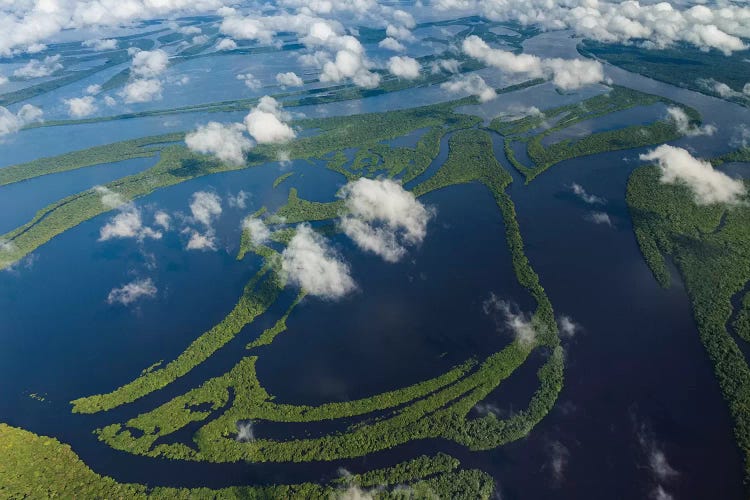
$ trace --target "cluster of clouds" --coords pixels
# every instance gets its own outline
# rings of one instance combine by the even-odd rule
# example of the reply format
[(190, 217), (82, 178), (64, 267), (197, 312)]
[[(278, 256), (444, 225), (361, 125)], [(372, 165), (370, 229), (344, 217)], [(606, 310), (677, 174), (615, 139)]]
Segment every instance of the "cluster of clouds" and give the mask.
[(406, 247), (422, 244), (427, 232), (427, 225), (433, 214), (432, 210), (425, 207), (411, 192), (404, 189), (400, 183), (389, 179), (372, 179), (363, 178), (350, 182), (342, 188), (339, 194), (344, 200), (347, 213), (341, 217), (339, 224), (345, 234), (355, 242), (358, 247), (365, 251), (378, 255), (388, 262), (396, 262), (403, 258), (407, 251)]
[(0, 138), (9, 134), (16, 132), (25, 126), (43, 120), (43, 111), (39, 108), (30, 104), (26, 104), (21, 107), (17, 113), (13, 113), (5, 107), (0, 106)]
[(60, 55), (46, 56), (43, 60), (32, 59), (12, 73), (14, 77), (22, 79), (29, 79), (45, 77), (49, 76), (63, 69)]
[(182, 232), (189, 235), (189, 239), (186, 247), (189, 250), (210, 250), (214, 251), (217, 249), (215, 232), (213, 224), (223, 212), (220, 197), (214, 193), (205, 191), (198, 191), (192, 195), (189, 207), (191, 212), (191, 217), (189, 221), (194, 225), (188, 226), (184, 228)]
[[(361, 179), (350, 182), (340, 190), (339, 195), (344, 201), (344, 209), (338, 223), (343, 232), (363, 251), (376, 254), (385, 261), (391, 263), (401, 260), (407, 253), (407, 247), (420, 245), (427, 234), (427, 225), (434, 212), (418, 201), (411, 192), (407, 191), (398, 183), (389, 179)], [(301, 288), (311, 295), (330, 300), (339, 299), (356, 290), (357, 286), (351, 274), (350, 266), (322, 235), (316, 232), (306, 223), (297, 226), (295, 234), (281, 255), (282, 271), (287, 283)], [(249, 233), (253, 244), (263, 244), (270, 236), (269, 230), (261, 220), (248, 216), (242, 225)]]
[(130, 51), (133, 56), (130, 69), (130, 79), (123, 89), (120, 94), (126, 104), (152, 102), (150, 101), (161, 99), (163, 87), (160, 77), (169, 65), (169, 58), (167, 53), (160, 49), (148, 51), (135, 49)]
[(693, 157), (686, 149), (664, 144), (647, 153), (640, 155), (642, 161), (656, 162), (661, 170), (661, 182), (669, 184), (679, 184), (687, 186), (693, 194), (695, 202), (700, 205), (705, 205), (721, 203), (728, 204), (736, 204), (741, 202), (746, 193), (745, 184), (739, 179), (734, 179), (721, 171), (715, 170), (709, 162)]
[(483, 0), (437, 0), (435, 5), (438, 10), (479, 14), (496, 21), (516, 21), (526, 25), (537, 24), (549, 30), (571, 29), (579, 36), (604, 42), (642, 43), (649, 47), (661, 48), (680, 42), (687, 42), (704, 50), (716, 49), (726, 54), (745, 49), (746, 45), (740, 37), (750, 37), (750, 6), (722, 0), (710, 5), (702, 4), (689, 6), (665, 2), (641, 2), (634, 0), (619, 1), (609, 0), (507, 0), (490, 2)]
[(517, 305), (509, 301), (500, 299), (497, 295), (491, 293), (489, 298), (483, 303), (483, 310), (485, 314), (492, 316), (496, 323), (499, 330), (504, 331), (510, 331), (514, 336), (517, 342), (524, 346), (530, 346), (534, 344), (536, 340), (537, 332), (530, 314), (520, 311)]
[[(95, 186), (94, 191), (100, 195), (100, 201), (105, 208), (118, 210), (116, 214), (108, 220), (106, 224), (100, 228), (99, 242), (114, 239), (136, 238), (139, 242), (148, 239), (161, 239), (163, 233), (153, 228), (143, 224), (142, 210), (132, 202), (125, 199), (119, 194), (103, 186)], [(164, 216), (169, 216), (162, 212), (157, 212), (155, 219), (155, 224), (163, 227), (165, 221)], [(166, 221), (168, 230), (168, 218)]]
[(501, 49), (492, 48), (483, 40), (474, 34), (463, 40), (462, 49), (465, 54), (481, 61), (489, 66), (499, 69), (508, 74), (522, 74), (532, 78), (545, 77), (550, 77), (557, 87), (564, 90), (576, 89), (586, 85), (602, 82), (604, 80), (603, 67), (598, 61), (579, 59), (541, 58), (537, 56), (528, 54), (517, 54)]
[(283, 110), (280, 103), (270, 96), (264, 96), (259, 101), (257, 105), (251, 109), (244, 119), (242, 124), (238, 123), (223, 124), (214, 122), (199, 126), (196, 130), (186, 135), (185, 142), (190, 150), (205, 154), (211, 154), (220, 160), (231, 164), (240, 165), (245, 164), (245, 155), (257, 144), (277, 144), (284, 143), (296, 137), (296, 132), (287, 122), (291, 120), (291, 115)]
[(604, 198), (587, 192), (584, 187), (579, 184), (574, 182), (570, 187), (571, 191), (581, 200), (588, 204), (595, 205), (602, 205), (606, 203), (606, 201)]

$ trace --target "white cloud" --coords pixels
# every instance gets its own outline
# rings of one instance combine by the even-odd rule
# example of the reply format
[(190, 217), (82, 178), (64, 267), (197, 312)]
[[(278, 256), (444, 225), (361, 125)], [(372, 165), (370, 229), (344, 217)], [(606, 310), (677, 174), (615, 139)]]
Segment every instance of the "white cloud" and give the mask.
[(100, 200), (103, 206), (110, 209), (117, 208), (129, 202), (121, 195), (111, 190), (105, 186), (96, 186), (91, 189), (95, 192), (100, 195)]
[(304, 85), (303, 81), (296, 73), (292, 72), (287, 72), (285, 73), (278, 73), (276, 76), (276, 80), (278, 84), (284, 87), (298, 87)]
[(243, 442), (249, 442), (254, 440), (253, 426), (251, 421), (245, 421), (236, 423), (238, 433), (237, 431), (236, 441)]
[(693, 193), (696, 203), (703, 204), (725, 203), (729, 204), (738, 203), (746, 193), (744, 183), (740, 180), (732, 178), (722, 172), (715, 170), (710, 163), (693, 157), (687, 150), (669, 145), (662, 145), (647, 153), (640, 156), (641, 161), (656, 161), (661, 169), (661, 182), (671, 184), (685, 184)]
[(170, 230), (171, 224), (171, 216), (167, 213), (163, 211), (159, 210), (154, 215), (154, 223), (161, 228), (166, 231)]
[(97, 84), (93, 84), (86, 87), (86, 93), (90, 95), (94, 95), (100, 93), (101, 89), (101, 86)]
[(643, 43), (650, 47), (661, 48), (682, 41), (693, 44), (702, 49), (714, 48), (727, 54), (746, 47), (740, 38), (750, 35), (750, 8), (744, 5), (721, 1), (711, 7), (704, 5), (695, 5), (691, 2), (651, 2), (600, 0), (509, 0), (491, 2), (480, 0), (437, 0), (435, 7), (442, 10), (461, 10), (462, 14), (477, 13), (495, 21), (515, 21), (525, 24), (538, 24), (549, 30), (572, 29), (579, 36), (610, 43), (619, 42), (632, 42)]
[(463, 41), (462, 51), (471, 57), (478, 59), (486, 64), (511, 74), (521, 73), (533, 77), (551, 77), (554, 84), (558, 87), (565, 90), (576, 89), (586, 85), (601, 82), (604, 78), (602, 65), (597, 61), (579, 59), (541, 58), (528, 54), (516, 54), (500, 49), (493, 49), (480, 38), (472, 34)]
[(162, 233), (143, 225), (141, 211), (131, 203), (120, 206), (120, 212), (109, 220), (100, 230), (99, 242), (117, 238), (134, 238), (141, 241), (146, 238), (159, 239), (162, 237)]
[(235, 77), (239, 80), (243, 81), (246, 86), (247, 87), (252, 90), (259, 90), (262, 86), (262, 82), (253, 75), (254, 74), (247, 72), (249, 73), (239, 74)]
[(419, 78), (421, 66), (416, 59), (406, 56), (392, 56), (388, 62), (388, 70), (394, 75), (400, 78), (411, 80)]
[(560, 315), (557, 319), (558, 326), (560, 333), (563, 337), (567, 337), (570, 338), (574, 336), (580, 328), (580, 325), (573, 321), (571, 317), (566, 315)]
[(104, 96), (104, 101), (107, 106), (112, 107), (116, 105), (117, 103), (117, 101), (112, 97), (108, 95), (106, 96)]
[(348, 264), (331, 248), (323, 237), (311, 229), (309, 225), (303, 224), (297, 226), (297, 231), (282, 254), (282, 271), (288, 282), (293, 285), (301, 288), (311, 295), (332, 300), (340, 298), (353, 291), (357, 287), (351, 277)]
[(374, 180), (365, 178), (361, 178), (346, 185), (340, 190), (340, 196), (344, 199), (347, 212), (340, 220), (340, 225), (344, 232), (348, 236), (362, 249), (377, 254), (390, 263), (401, 259), (406, 253), (405, 245), (419, 245), (426, 235), (426, 228), (432, 213), (409, 192), (398, 183), (389, 179)]
[(216, 46), (216, 50), (222, 51), (227, 50), (233, 50), (237, 48), (237, 43), (233, 39), (229, 38), (223, 38), (218, 42)]
[(155, 79), (137, 79), (128, 83), (124, 88), (120, 95), (124, 98), (125, 103), (143, 103), (161, 99), (162, 95), (162, 85), (160, 81)]
[(97, 111), (97, 108), (94, 97), (90, 96), (84, 96), (84, 97), (65, 99), (64, 102), (68, 108), (68, 112), (71, 117), (78, 118), (89, 116)]
[(441, 84), (441, 88), (453, 93), (467, 93), (471, 95), (475, 95), (479, 98), (481, 102), (486, 102), (495, 99), (497, 95), (495, 90), (486, 84), (483, 78), (475, 74), (460, 77)]
[(441, 72), (441, 71), (450, 73), (455, 74), (459, 73), (460, 69), (460, 62), (455, 59), (440, 59), (431, 63), (431, 71), (433, 74)]
[(271, 143), (283, 143), (296, 137), (294, 130), (285, 122), (290, 118), (288, 114), (282, 111), (281, 106), (274, 98), (267, 96), (263, 96), (260, 100), (257, 106), (251, 110), (249, 114), (245, 117), (244, 122), (249, 134), (260, 144)]
[(249, 216), (243, 220), (242, 226), (243, 230), (247, 231), (253, 244), (256, 245), (264, 244), (270, 237), (270, 231), (264, 222), (258, 218)]
[(682, 108), (674, 106), (667, 108), (668, 118), (669, 119), (674, 122), (679, 133), (688, 136), (700, 136), (705, 135), (710, 136), (714, 134), (717, 130), (714, 125), (706, 125), (699, 127), (690, 123), (690, 119)]
[(191, 230), (189, 239), (186, 248), (189, 250), (198, 250), (205, 251), (209, 250), (213, 251), (217, 250), (214, 232), (208, 229), (205, 233), (201, 233), (196, 230)]
[(87, 40), (81, 43), (84, 47), (91, 48), (96, 51), (104, 51), (115, 50), (118, 46), (117, 40), (113, 39), (93, 39), (91, 40)]
[(576, 183), (571, 183), (571, 189), (574, 194), (587, 204), (605, 204), (606, 200), (603, 198), (589, 193), (580, 185)]
[(18, 78), (30, 79), (49, 76), (63, 68), (63, 65), (60, 63), (61, 57), (60, 55), (46, 56), (42, 61), (35, 59), (31, 60), (23, 66), (17, 69), (13, 73), (13, 75)]
[(161, 75), (166, 69), (168, 65), (168, 54), (164, 51), (160, 49), (149, 51), (138, 51), (133, 56), (130, 70), (132, 75), (146, 79), (155, 78)]
[(219, 196), (214, 193), (203, 191), (193, 192), (190, 208), (193, 219), (205, 226), (210, 227), (213, 221), (222, 214), (221, 200)]
[(4, 75), (0, 75), (0, 85), (4, 85), (4, 84), (8, 83), (9, 79), (5, 76)]
[(403, 52), (407, 49), (403, 44), (394, 38), (390, 37), (386, 37), (386, 38), (380, 41), (378, 45), (381, 48), (389, 50), (396, 52)]
[(35, 106), (29, 104), (25, 104), (21, 108), (15, 115), (5, 107), (0, 106), (0, 137), (16, 132), (26, 125), (36, 122), (42, 121), (43, 113), (41, 109)]
[(244, 128), (241, 124), (235, 123), (225, 125), (217, 122), (209, 122), (208, 124), (199, 126), (196, 131), (188, 133), (185, 138), (186, 144), (190, 150), (206, 154), (212, 154), (221, 161), (237, 165), (245, 164), (245, 153), (254, 147), (252, 141), (243, 135)]
[(233, 195), (228, 195), (227, 200), (230, 207), (234, 208), (245, 209), (247, 200), (251, 196), (246, 191), (240, 190), (236, 195), (232, 196)]
[(151, 278), (136, 280), (121, 287), (112, 289), (108, 295), (107, 302), (110, 304), (119, 303), (126, 306), (140, 299), (154, 297), (158, 291)]
[(610, 227), (614, 227), (610, 217), (608, 213), (600, 211), (593, 211), (586, 214), (585, 219), (596, 224), (605, 225)]
[(567, 448), (559, 441), (554, 441), (549, 445), (550, 467), (552, 471), (554, 481), (558, 484), (563, 481), (565, 472), (570, 454)]
[(493, 292), (483, 304), (483, 309), (485, 314), (492, 315), (500, 314), (499, 322), (495, 317), (498, 326), (510, 331), (514, 334), (515, 338), (521, 345), (528, 346), (532, 345), (536, 340), (537, 333), (529, 315), (519, 310), (516, 305), (508, 301), (499, 299)]

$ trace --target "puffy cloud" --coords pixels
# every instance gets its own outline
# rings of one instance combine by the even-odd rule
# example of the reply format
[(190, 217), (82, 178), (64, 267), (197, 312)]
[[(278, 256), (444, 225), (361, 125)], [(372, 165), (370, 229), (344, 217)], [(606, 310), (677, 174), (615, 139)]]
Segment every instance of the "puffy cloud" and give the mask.
[(674, 480), (679, 474), (669, 463), (665, 453), (657, 443), (652, 433), (645, 423), (640, 425), (637, 431), (637, 439), (648, 462), (648, 467), (654, 480), (657, 484), (653, 491), (651, 497), (660, 500), (672, 499), (672, 497), (665, 489), (664, 484)]
[(163, 230), (168, 231), (171, 226), (171, 216), (167, 213), (159, 209), (154, 215), (154, 224), (162, 228)]
[(378, 45), (381, 48), (389, 50), (396, 52), (402, 52), (406, 50), (406, 47), (400, 42), (394, 38), (390, 37), (386, 37), (386, 38), (380, 41)]
[(167, 53), (161, 49), (157, 49), (152, 51), (137, 51), (133, 56), (130, 71), (134, 76), (148, 79), (157, 77), (165, 71), (169, 63)]
[(398, 183), (389, 179), (374, 180), (365, 178), (361, 178), (346, 185), (340, 190), (340, 196), (344, 199), (347, 212), (340, 220), (340, 225), (344, 232), (348, 236), (362, 249), (377, 254), (390, 263), (401, 259), (406, 253), (405, 245), (419, 245), (426, 235), (426, 228), (432, 214), (412, 193), (406, 190)]
[(671, 184), (684, 184), (692, 191), (697, 204), (725, 203), (729, 204), (738, 203), (746, 193), (744, 183), (740, 180), (732, 178), (722, 172), (715, 170), (710, 163), (693, 157), (687, 150), (664, 144), (647, 153), (640, 156), (641, 161), (656, 161), (661, 169), (661, 182)]
[(184, 14), (213, 12), (223, 4), (222, 0), (130, 0), (119, 2), (96, 0), (73, 0), (69, 1), (36, 1), (4, 2), (0, 8), (0, 23), (3, 27), (3, 35), (0, 39), (0, 54), (9, 55), (17, 48), (31, 48), (65, 29), (96, 28), (121, 25), (140, 20), (169, 17)]
[(499, 299), (493, 292), (490, 296), (483, 304), (483, 309), (485, 313), (494, 317), (498, 327), (504, 330), (508, 330), (514, 334), (516, 341), (525, 346), (529, 346), (535, 343), (537, 333), (531, 319), (530, 315), (520, 311), (516, 305), (508, 301)]
[(483, 78), (477, 74), (473, 74), (457, 78), (441, 84), (441, 88), (453, 93), (466, 93), (478, 96), (481, 102), (486, 102), (495, 99), (497, 96), (495, 89), (487, 85)]
[(100, 93), (101, 91), (101, 86), (98, 84), (93, 84), (86, 87), (86, 93), (90, 95), (94, 95)]
[(283, 143), (296, 137), (295, 131), (285, 122), (290, 118), (288, 114), (282, 111), (280, 103), (270, 96), (264, 96), (260, 100), (257, 106), (251, 110), (249, 114), (245, 117), (244, 122), (249, 134), (260, 144), (271, 143)]
[(585, 219), (596, 224), (605, 225), (612, 227), (613, 225), (612, 221), (608, 213), (600, 211), (593, 211), (586, 214)]
[(35, 59), (31, 60), (23, 66), (15, 70), (13, 73), (14, 77), (27, 79), (43, 77), (49, 76), (63, 68), (63, 65), (60, 63), (61, 57), (60, 55), (46, 56), (42, 61)]
[(325, 82), (340, 82), (346, 79), (351, 79), (358, 86), (365, 88), (374, 88), (379, 86), (381, 76), (368, 70), (369, 64), (362, 52), (346, 49), (342, 49), (337, 52), (334, 60), (326, 62), (323, 66), (320, 81)]
[(576, 183), (571, 183), (571, 189), (574, 194), (587, 204), (605, 204), (606, 200), (603, 198), (589, 193), (580, 185)]
[(193, 219), (205, 226), (210, 227), (214, 219), (221, 215), (222, 210), (220, 197), (214, 193), (203, 191), (193, 192), (190, 208)]
[(528, 54), (516, 54), (500, 49), (494, 49), (476, 35), (472, 35), (463, 40), (462, 49), (464, 53), (504, 72), (514, 74), (521, 73), (533, 77), (551, 77), (557, 87), (567, 90), (576, 89), (586, 85), (601, 82), (604, 78), (602, 65), (597, 61), (578, 59), (542, 58)]
[(305, 290), (308, 294), (331, 300), (340, 298), (353, 291), (356, 287), (355, 283), (351, 276), (348, 264), (331, 248), (323, 237), (311, 229), (309, 225), (303, 224), (297, 226), (297, 231), (282, 254), (282, 271), (288, 282)]
[(489, 2), (482, 0), (437, 0), (436, 7), (443, 10), (460, 9), (464, 14), (475, 12), (495, 21), (515, 21), (525, 24), (538, 24), (550, 30), (572, 29), (580, 36), (605, 42), (637, 42), (653, 47), (661, 48), (677, 42), (688, 42), (704, 50), (714, 48), (727, 54), (746, 47), (740, 38), (750, 36), (750, 8), (744, 5), (721, 2), (711, 8), (705, 5), (692, 5), (692, 1), (674, 5), (666, 2), (652, 2), (600, 0), (505, 0), (501, 2)]
[(460, 62), (455, 59), (440, 59), (431, 63), (431, 71), (433, 74), (441, 72), (446, 72), (450, 73), (455, 74), (459, 73), (460, 69)]
[(150, 101), (161, 99), (162, 95), (162, 85), (160, 81), (156, 79), (137, 79), (130, 82), (126, 85), (120, 95), (124, 98), (125, 103), (137, 103), (152, 102)]
[(571, 338), (577, 333), (580, 328), (580, 325), (573, 321), (571, 317), (566, 315), (562, 315), (557, 318), (557, 322), (560, 334), (565, 337)]
[(204, 234), (196, 230), (189, 230), (190, 237), (186, 246), (188, 250), (213, 251), (217, 250), (215, 236), (212, 230), (207, 230)]
[(388, 62), (388, 70), (394, 75), (400, 78), (411, 80), (419, 78), (421, 66), (416, 59), (406, 56), (392, 56)]
[(292, 72), (287, 72), (285, 73), (278, 73), (276, 76), (276, 80), (279, 85), (286, 87), (298, 87), (304, 85), (303, 81), (296, 73)]
[(242, 74), (238, 74), (236, 78), (244, 82), (247, 87), (252, 90), (259, 90), (262, 86), (262, 82), (258, 79), (250, 72)]
[(154, 297), (158, 291), (151, 278), (147, 278), (134, 281), (126, 284), (119, 288), (115, 288), (110, 291), (108, 295), (107, 302), (110, 304), (118, 303), (127, 306), (140, 299)]
[(216, 49), (221, 51), (228, 50), (233, 50), (237, 48), (237, 43), (233, 39), (229, 38), (223, 38), (216, 44)]
[(241, 421), (236, 423), (237, 431), (237, 435), (235, 439), (240, 442), (249, 442), (255, 440), (254, 436), (253, 427), (252, 421)]
[(272, 43), (276, 31), (268, 28), (268, 25), (257, 19), (235, 15), (224, 18), (220, 26), (220, 32), (228, 35), (235, 39), (242, 40), (255, 40), (267, 44)]
[(9, 79), (6, 77), (2, 75), (0, 75), (0, 85), (4, 85), (4, 84), (8, 83)]
[(114, 50), (118, 47), (118, 43), (116, 39), (93, 39), (82, 42), (82, 46), (89, 48), (91, 48), (96, 51), (105, 51)]
[(42, 121), (43, 113), (41, 109), (29, 104), (24, 104), (15, 115), (5, 107), (0, 106), (0, 137), (16, 132), (26, 125), (36, 122)]
[(217, 122), (209, 122), (208, 124), (199, 126), (195, 131), (188, 133), (185, 137), (185, 142), (190, 150), (206, 154), (212, 154), (221, 161), (237, 165), (245, 164), (245, 153), (254, 147), (252, 141), (243, 135), (244, 127), (240, 124), (234, 123), (225, 125)]
[(691, 123), (689, 118), (683, 109), (679, 107), (674, 106), (667, 108), (668, 118), (673, 121), (679, 133), (685, 135), (690, 136), (713, 135), (717, 130), (715, 126), (710, 124), (699, 127)]
[(228, 195), (227, 200), (230, 207), (234, 208), (245, 209), (247, 200), (251, 196), (246, 191), (240, 190), (236, 195), (232, 196), (233, 195)]
[(109, 209), (117, 208), (129, 202), (121, 195), (111, 190), (105, 186), (95, 186), (92, 190), (100, 195), (100, 200), (103, 206)]
[(97, 111), (97, 107), (94, 98), (91, 96), (86, 96), (78, 98), (65, 99), (64, 102), (68, 108), (68, 112), (71, 117), (79, 118), (89, 116)]
[(247, 231), (253, 244), (258, 245), (263, 244), (269, 240), (270, 236), (270, 231), (264, 222), (260, 218), (249, 216), (243, 220), (242, 225), (243, 230)]
[(159, 239), (162, 237), (162, 233), (143, 225), (141, 211), (131, 203), (120, 206), (120, 212), (112, 218), (100, 230), (99, 242), (117, 238), (134, 238), (141, 241), (146, 238)]

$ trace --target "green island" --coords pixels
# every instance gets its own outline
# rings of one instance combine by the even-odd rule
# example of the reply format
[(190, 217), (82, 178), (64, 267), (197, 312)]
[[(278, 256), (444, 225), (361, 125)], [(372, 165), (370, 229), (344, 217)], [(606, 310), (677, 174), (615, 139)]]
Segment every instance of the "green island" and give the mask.
[[(735, 51), (730, 55), (723, 54), (716, 49), (704, 50), (688, 43), (677, 43), (672, 46), (658, 49), (651, 47), (647, 48), (634, 44), (630, 45), (602, 43), (591, 40), (583, 40), (578, 46), (578, 52), (587, 57), (600, 59), (631, 72), (635, 73), (682, 88), (688, 89), (721, 98), (747, 106), (750, 105), (750, 98), (743, 93), (744, 86), (750, 79), (750, 71), (744, 61), (750, 56), (750, 51), (746, 50)], [(719, 93), (713, 85), (716, 81), (727, 85), (732, 92), (728, 95)]]
[[(667, 259), (674, 263), (683, 280), (692, 305), (701, 340), (712, 362), (716, 376), (735, 423), (734, 430), (737, 442), (744, 456), (746, 483), (750, 481), (750, 367), (738, 344), (747, 340), (746, 324), (748, 297), (741, 298), (750, 280), (750, 206), (747, 201), (731, 206), (723, 204), (701, 205), (695, 203), (692, 193), (686, 186), (661, 183), (659, 168), (652, 166), (637, 168), (628, 180), (627, 201), (633, 221), (635, 233), (643, 255), (658, 282), (666, 288), (671, 283)], [(737, 338), (731, 333), (730, 318), (737, 313)], [(734, 297), (740, 311), (735, 311)]]
[[(637, 106), (647, 106), (659, 103), (679, 107), (687, 114), (693, 124), (700, 123), (700, 116), (695, 110), (668, 99), (619, 86), (613, 86), (608, 93), (596, 96), (577, 103), (546, 110), (540, 115), (531, 115), (508, 123), (495, 118), (491, 123), (490, 128), (504, 136), (506, 156), (511, 163), (529, 182), (549, 168), (565, 160), (606, 152), (659, 144), (678, 138), (681, 134), (674, 123), (666, 118), (645, 126), (637, 125), (611, 130), (593, 133), (574, 141), (566, 139), (545, 146), (542, 142), (545, 137), (581, 122), (601, 117)], [(517, 159), (512, 146), (514, 142), (525, 144), (527, 153), (534, 166), (525, 165)], [(545, 127), (546, 121), (553, 121), (553, 126)]]
[(490, 498), (495, 486), (490, 476), (476, 469), (460, 469), (458, 460), (448, 455), (421, 456), (389, 468), (372, 470), (362, 474), (347, 475), (324, 485), (305, 483), (291, 485), (239, 486), (219, 489), (199, 488), (178, 488), (118, 482), (110, 477), (100, 475), (88, 467), (69, 446), (51, 437), (40, 436), (25, 430), (0, 423), (0, 496), (7, 498), (71, 498), (197, 499), (329, 498), (341, 495), (350, 488), (373, 489), (368, 493), (379, 499), (402, 498), (434, 498), (435, 492), (450, 494), (452, 498)]

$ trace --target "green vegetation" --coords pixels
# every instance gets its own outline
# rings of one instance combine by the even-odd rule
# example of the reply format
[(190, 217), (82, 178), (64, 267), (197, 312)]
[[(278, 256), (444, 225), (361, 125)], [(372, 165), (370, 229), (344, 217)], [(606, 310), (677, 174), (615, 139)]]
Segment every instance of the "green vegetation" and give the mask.
[(748, 342), (750, 342), (750, 292), (747, 292), (739, 305), (739, 310), (733, 324), (735, 331), (739, 337)]
[[(602, 59), (623, 69), (680, 87), (722, 98), (745, 105), (750, 105), (750, 98), (742, 93), (744, 86), (750, 79), (750, 69), (745, 62), (750, 56), (750, 50), (735, 51), (729, 57), (714, 48), (707, 51), (687, 43), (678, 43), (668, 48), (658, 49), (642, 47), (636, 44), (630, 45), (615, 44), (584, 40), (578, 47), (578, 51), (585, 56)], [(714, 87), (715, 82), (720, 82), (729, 86), (733, 93), (721, 95)]]
[[(732, 298), (742, 293), (750, 279), (750, 205), (745, 203), (734, 206), (696, 204), (690, 191), (686, 186), (660, 183), (660, 170), (655, 167), (643, 167), (634, 171), (628, 183), (627, 200), (634, 224), (635, 232), (643, 254), (658, 281), (667, 287), (670, 281), (664, 258), (670, 258), (675, 264), (683, 279), (690, 298), (701, 339), (713, 364), (716, 376), (735, 422), (735, 437), (745, 457), (745, 480), (750, 480), (750, 368), (728, 328), (733, 312)], [(747, 317), (740, 310), (736, 320)]]
[(269, 219), (273, 223), (280, 223), (295, 224), (301, 222), (323, 220), (334, 218), (340, 214), (344, 208), (344, 204), (343, 200), (338, 200), (334, 202), (315, 202), (302, 199), (298, 197), (296, 188), (290, 188), (287, 204), (277, 210), (276, 214)]
[[(458, 183), (478, 181), (490, 187), (507, 221), (506, 231), (519, 281), (537, 298), (538, 308), (533, 319), (537, 340), (526, 345), (516, 341), (479, 363), (471, 359), (439, 377), (409, 387), (359, 400), (312, 407), (279, 403), (263, 389), (254, 369), (256, 357), (245, 358), (226, 374), (208, 381), (201, 386), (123, 424), (113, 424), (98, 430), (99, 438), (115, 448), (132, 453), (186, 460), (227, 461), (292, 461), (331, 460), (360, 456), (417, 439), (440, 437), (451, 439), (475, 449), (488, 449), (525, 436), (551, 409), (562, 386), (564, 362), (551, 306), (523, 251), (523, 246), (512, 203), (504, 191), (512, 178), (495, 160), (489, 133), (475, 129), (456, 132), (451, 139), (449, 158), (436, 174), (415, 189), (417, 195)], [(526, 409), (505, 420), (490, 415), (469, 420), (469, 411), (515, 371), (535, 348), (552, 349), (549, 358), (538, 372), (540, 384)], [(262, 439), (241, 442), (236, 440), (238, 421), (308, 422), (361, 416), (392, 409), (377, 417), (352, 424), (344, 431), (319, 437), (281, 441)], [(208, 420), (194, 436), (195, 448), (182, 443), (165, 441), (166, 437), (189, 424)], [(286, 319), (298, 302), (299, 296), (282, 317), (249, 346), (267, 345), (286, 328)], [(251, 249), (271, 260), (275, 252), (264, 247)]]
[(290, 177), (294, 175), (295, 172), (288, 172), (281, 175), (275, 179), (272, 186), (274, 189), (276, 188), (283, 182)]
[(295, 300), (290, 306), (282, 317), (271, 327), (263, 331), (257, 339), (249, 343), (246, 347), (248, 349), (271, 344), (276, 337), (287, 329), (286, 321), (293, 310), (305, 297), (305, 292), (301, 291)]
[[(660, 120), (646, 126), (631, 126), (609, 131), (597, 132), (574, 141), (564, 140), (545, 146), (541, 143), (545, 137), (581, 122), (605, 116), (611, 113), (639, 106), (652, 105), (661, 102), (669, 105), (681, 107), (688, 115), (694, 124), (701, 122), (697, 111), (661, 97), (618, 86), (614, 86), (609, 93), (590, 98), (579, 103), (559, 107), (544, 112), (544, 115), (532, 115), (507, 123), (495, 118), (489, 127), (505, 136), (505, 153), (509, 160), (517, 170), (525, 176), (528, 183), (551, 166), (566, 160), (599, 153), (663, 143), (679, 137), (680, 133), (672, 121)], [(522, 164), (516, 157), (512, 148), (512, 142), (525, 142), (528, 156), (534, 163), (533, 167)], [(544, 129), (544, 122), (551, 119), (555, 124)]]
[(53, 438), (40, 436), (16, 427), (0, 424), (0, 496), (7, 498), (79, 498), (178, 499), (251, 499), (284, 498), (330, 498), (342, 493), (347, 485), (379, 488), (374, 493), (375, 499), (404, 498), (405, 492), (398, 486), (407, 485), (414, 498), (433, 498), (435, 491), (456, 493), (450, 498), (489, 498), (494, 488), (493, 480), (485, 473), (475, 470), (459, 470), (459, 461), (447, 455), (422, 456), (387, 469), (378, 469), (359, 475), (350, 475), (326, 485), (307, 483), (292, 485), (242, 486), (218, 489), (194, 488), (153, 487), (134, 483), (120, 483), (109, 477), (100, 475), (90, 469), (69, 446)]
[(22, 181), (44, 175), (63, 172), (95, 165), (110, 163), (136, 158), (155, 156), (170, 143), (178, 142), (183, 140), (184, 134), (165, 134), (99, 146), (51, 157), (38, 159), (30, 162), (14, 165), (0, 169), (0, 186)]
[(247, 325), (266, 310), (275, 300), (282, 286), (277, 273), (264, 266), (246, 286), (243, 294), (233, 310), (218, 324), (192, 342), (180, 356), (163, 367), (147, 371), (131, 382), (109, 393), (80, 398), (72, 401), (74, 413), (93, 413), (110, 409), (133, 401), (163, 387), (189, 372), (193, 368), (207, 359), (215, 352), (233, 338)]

